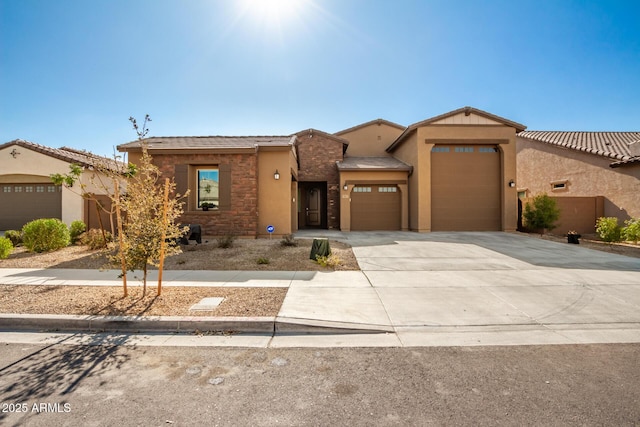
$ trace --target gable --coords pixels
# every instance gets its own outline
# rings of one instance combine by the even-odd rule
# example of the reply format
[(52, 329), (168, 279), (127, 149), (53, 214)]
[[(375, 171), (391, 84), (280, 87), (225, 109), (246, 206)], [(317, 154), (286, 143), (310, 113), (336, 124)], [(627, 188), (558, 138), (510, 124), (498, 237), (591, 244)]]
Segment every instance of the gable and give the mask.
[(466, 114), (462, 112), (432, 122), (429, 124), (440, 125), (503, 125), (499, 121), (483, 116), (476, 114)]
[(404, 130), (405, 128), (394, 123), (382, 119), (378, 119), (339, 132), (336, 134), (349, 141), (349, 146), (346, 152), (346, 156), (354, 156), (358, 157), (371, 156), (388, 156), (386, 149)]

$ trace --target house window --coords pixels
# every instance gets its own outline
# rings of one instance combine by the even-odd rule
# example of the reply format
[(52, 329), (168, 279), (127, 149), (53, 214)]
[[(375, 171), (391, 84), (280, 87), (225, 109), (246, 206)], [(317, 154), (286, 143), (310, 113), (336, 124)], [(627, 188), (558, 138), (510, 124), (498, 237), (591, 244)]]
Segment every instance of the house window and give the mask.
[(397, 187), (393, 186), (395, 187), (378, 187), (378, 192), (387, 193), (393, 193), (397, 192)]
[(360, 193), (370, 193), (371, 191), (371, 187), (359, 187), (357, 186), (353, 188), (353, 192)]
[(434, 152), (449, 152), (450, 150), (450, 148), (446, 146), (434, 146), (431, 151)]
[(551, 182), (551, 185), (552, 191), (563, 191), (568, 189), (568, 182), (567, 180), (563, 180), (561, 181), (557, 181)]
[(211, 168), (200, 168), (196, 170), (197, 188), (197, 207), (202, 208), (205, 202), (209, 208), (218, 208), (219, 204), (219, 172), (218, 168)]
[(10, 186), (3, 186), (3, 192), (6, 193), (10, 193), (12, 189), (12, 187)]
[(470, 146), (459, 146), (455, 147), (455, 152), (459, 153), (463, 152), (467, 153), (468, 152), (474, 152), (474, 148)]

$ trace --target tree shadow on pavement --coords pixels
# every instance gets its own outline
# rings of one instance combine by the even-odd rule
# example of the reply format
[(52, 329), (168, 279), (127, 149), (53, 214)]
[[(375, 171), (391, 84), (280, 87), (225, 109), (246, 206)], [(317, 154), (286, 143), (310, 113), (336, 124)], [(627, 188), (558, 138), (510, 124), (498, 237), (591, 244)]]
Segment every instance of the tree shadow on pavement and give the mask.
[[(104, 334), (82, 335), (87, 338), (79, 345), (71, 339), (77, 338), (80, 334), (68, 336), (52, 344), (40, 348), (13, 362), (0, 364), (0, 402), (16, 405), (26, 405), (21, 409), (28, 409), (19, 413), (15, 410), (7, 412), (0, 412), (0, 425), (10, 417), (13, 425), (23, 424), (32, 415), (36, 415), (37, 411), (32, 410), (33, 406), (44, 403), (59, 404), (61, 410), (66, 402), (66, 396), (76, 390), (86, 378), (100, 374), (108, 370), (121, 368), (130, 358), (121, 351), (123, 345), (130, 339), (128, 335)], [(18, 421), (15, 416), (21, 417)]]

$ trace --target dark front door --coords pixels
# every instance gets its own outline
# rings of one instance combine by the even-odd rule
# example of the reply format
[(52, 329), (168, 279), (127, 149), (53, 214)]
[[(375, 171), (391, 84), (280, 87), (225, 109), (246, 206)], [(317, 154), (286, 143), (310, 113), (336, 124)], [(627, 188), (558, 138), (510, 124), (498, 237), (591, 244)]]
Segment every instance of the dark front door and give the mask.
[(298, 211), (299, 215), (298, 220), (300, 228), (327, 228), (327, 213), (326, 209), (327, 191), (327, 186), (326, 182), (301, 182), (299, 185), (299, 200)]
[(308, 226), (321, 226), (322, 222), (321, 207), (321, 190), (316, 187), (311, 187), (308, 191), (307, 197), (306, 212), (306, 222)]

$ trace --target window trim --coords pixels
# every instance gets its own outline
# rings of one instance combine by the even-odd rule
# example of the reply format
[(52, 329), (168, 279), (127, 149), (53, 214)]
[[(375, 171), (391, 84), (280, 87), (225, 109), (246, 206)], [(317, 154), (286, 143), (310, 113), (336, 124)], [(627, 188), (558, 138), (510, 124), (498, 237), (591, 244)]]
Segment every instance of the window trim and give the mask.
[(550, 182), (551, 190), (551, 191), (556, 192), (567, 191), (569, 186), (569, 182), (566, 178), (565, 180), (560, 180), (552, 181)]

